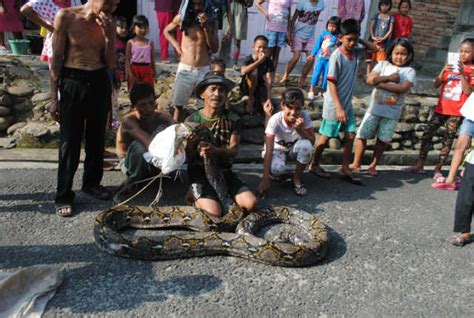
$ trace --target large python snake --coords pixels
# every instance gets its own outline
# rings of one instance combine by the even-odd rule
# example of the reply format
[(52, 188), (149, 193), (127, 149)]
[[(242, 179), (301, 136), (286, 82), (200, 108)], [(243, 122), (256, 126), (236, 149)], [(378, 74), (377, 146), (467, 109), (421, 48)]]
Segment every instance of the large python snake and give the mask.
[[(313, 265), (324, 258), (328, 250), (329, 240), (326, 227), (317, 217), (305, 212), (288, 207), (263, 208), (251, 213), (246, 217), (243, 210), (233, 204), (223, 218), (216, 218), (199, 209), (189, 206), (165, 207), (157, 208), (130, 206), (118, 206), (107, 209), (98, 215), (94, 229), (95, 240), (101, 249), (113, 255), (128, 258), (144, 260), (162, 260), (203, 256), (222, 255), (236, 256), (272, 265), (293, 267)], [(254, 235), (260, 228), (273, 223), (282, 223), (291, 224), (298, 227), (297, 234), (290, 234), (275, 240), (268, 240)], [(127, 228), (148, 229), (168, 229), (179, 228), (194, 231), (178, 234), (170, 234), (153, 237), (128, 237), (121, 232)]]
[[(314, 264), (325, 257), (328, 247), (328, 235), (325, 225), (314, 216), (306, 212), (287, 207), (262, 208), (248, 215), (230, 200), (225, 181), (217, 163), (212, 159), (204, 158), (204, 167), (207, 179), (216, 192), (226, 214), (221, 218), (212, 216), (200, 209), (190, 206), (162, 207), (144, 207), (121, 205), (110, 208), (100, 213), (96, 219), (94, 230), (94, 237), (101, 250), (116, 256), (145, 260), (159, 260), (216, 255), (227, 255), (236, 256), (268, 264), (280, 266), (306, 266)], [(193, 232), (169, 233), (153, 237), (131, 237), (121, 232), (129, 228), (169, 230), (179, 228)], [(270, 235), (270, 239), (259, 237), (254, 234), (275, 223), (291, 224), (296, 231), (285, 231)], [(212, 142), (212, 137), (208, 129), (194, 126), (193, 131), (199, 135), (203, 141)]]

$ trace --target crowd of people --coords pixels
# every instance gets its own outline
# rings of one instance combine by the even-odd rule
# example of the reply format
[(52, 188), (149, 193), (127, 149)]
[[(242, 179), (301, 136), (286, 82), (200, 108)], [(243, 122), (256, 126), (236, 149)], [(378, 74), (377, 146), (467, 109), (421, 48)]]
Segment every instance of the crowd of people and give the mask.
[[(255, 36), (251, 54), (244, 58), (240, 70), (241, 76), (240, 91), (248, 96), (246, 108), (247, 113), (261, 112), (265, 118), (265, 147), (263, 153), (263, 176), (254, 194), (232, 169), (232, 162), (238, 153), (241, 122), (239, 117), (227, 109), (228, 94), (235, 84), (225, 77), (226, 59), (238, 64), (241, 43), (247, 36), (247, 9), (254, 4), (252, 0), (198, 0), (164, 1), (157, 9), (161, 63), (169, 63), (168, 44), (172, 46), (179, 61), (175, 80), (171, 114), (160, 111), (155, 106), (154, 84), (157, 79), (153, 41), (147, 38), (150, 23), (144, 15), (135, 16), (129, 27), (125, 19), (112, 16), (119, 0), (88, 0), (84, 6), (73, 0), (31, 0), (20, 9), (27, 18), (47, 29), (51, 34), (46, 38), (42, 57), (51, 63), (52, 117), (60, 122), (60, 141), (56, 213), (61, 216), (73, 215), (73, 200), (72, 181), (78, 165), (81, 142), (84, 135), (86, 152), (82, 190), (98, 199), (109, 200), (112, 193), (100, 185), (103, 172), (104, 134), (115, 96), (122, 82), (127, 82), (132, 109), (118, 124), (116, 149), (126, 180), (120, 188), (123, 193), (132, 194), (136, 189), (136, 182), (157, 174), (159, 170), (144, 160), (143, 156), (155, 135), (169, 126), (183, 121), (208, 128), (213, 135), (213, 143), (203, 143), (195, 136), (188, 140), (186, 152), (190, 189), (188, 195), (194, 205), (215, 216), (223, 215), (220, 198), (206, 177), (203, 158), (215, 159), (223, 173), (229, 195), (240, 207), (253, 211), (259, 198), (264, 198), (270, 188), (271, 180), (278, 180), (285, 174), (289, 160), (297, 162), (291, 179), (296, 196), (308, 195), (307, 189), (302, 181), (305, 168), (318, 177), (329, 178), (330, 174), (318, 164), (330, 139), (344, 132), (342, 161), (338, 174), (339, 178), (352, 184), (363, 184), (357, 176), (368, 139), (377, 139), (368, 174), (377, 177), (377, 167), (384, 151), (390, 143), (403, 109), (405, 96), (416, 82), (416, 73), (412, 65), (414, 54), (411, 36), (414, 24), (409, 14), (412, 5), (409, 0), (398, 1), (398, 13), (391, 15), (392, 0), (379, 0), (377, 13), (370, 19), (367, 41), (361, 37), (360, 24), (365, 18), (364, 0), (339, 0), (338, 15), (324, 21), (326, 28), (321, 34), (315, 34), (315, 26), (325, 6), (324, 0), (300, 0), (292, 16), (293, 0), (257, 0), (255, 4), (266, 20), (265, 34)], [(458, 65), (445, 65), (433, 84), (441, 89), (439, 100), (422, 138), (423, 142), (417, 164), (403, 171), (425, 174), (424, 165), (435, 131), (443, 125), (446, 129), (439, 160), (435, 170), (433, 188), (455, 190), (461, 187), (456, 204), (455, 231), (460, 233), (449, 242), (460, 247), (468, 242), (473, 209), (474, 155), (467, 156), (463, 182), (456, 177), (474, 131), (474, 121), (462, 117), (460, 110), (474, 88), (474, 39), (468, 38), (460, 43)], [(297, 87), (287, 88), (282, 95), (280, 105), (272, 105), (272, 92), (281, 49), (289, 44), (293, 54), (279, 82), (285, 85), (302, 52), (308, 57)], [(359, 62), (365, 58), (367, 67), (366, 82), (373, 87), (369, 108), (357, 130), (352, 102), (357, 77), (362, 75)], [(317, 92), (323, 99), (322, 122), (317, 139), (309, 115), (304, 109), (305, 98), (313, 99)], [(459, 126), (460, 132), (448, 177), (444, 178), (441, 173)], [(13, 0), (0, 0), (0, 28), (15, 18), (10, 14), (6, 19), (5, 11), (12, 10)], [(200, 109), (188, 114), (187, 106), (193, 94), (200, 102)], [(307, 76), (312, 71), (312, 78), (308, 93), (304, 91)], [(233, 40), (235, 47), (232, 57), (229, 49)], [(219, 41), (220, 28), (224, 34)], [(354, 159), (352, 152), (355, 140)]]

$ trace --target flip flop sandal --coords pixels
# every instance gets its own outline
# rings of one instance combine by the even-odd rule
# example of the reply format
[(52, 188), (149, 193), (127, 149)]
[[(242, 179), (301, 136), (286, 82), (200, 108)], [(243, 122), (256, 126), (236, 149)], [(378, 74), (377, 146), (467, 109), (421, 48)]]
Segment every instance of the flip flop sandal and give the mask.
[(319, 166), (314, 170), (309, 170), (310, 173), (318, 177), (326, 179), (330, 179), (331, 177), (329, 173)]
[(352, 184), (357, 185), (363, 186), (364, 184), (361, 179), (353, 176), (352, 175), (344, 174), (343, 175), (339, 174), (339, 178), (342, 180)]
[(306, 187), (305, 188), (304, 184), (294, 184), (294, 191), (297, 196), (306, 196), (308, 193)]
[(432, 188), (434, 189), (441, 190), (445, 190), (454, 191), (458, 190), (459, 186), (444, 182), (436, 182), (432, 184)]
[(426, 171), (424, 169), (420, 169), (415, 167), (405, 167), (407, 168), (402, 168), (401, 171), (404, 172), (411, 173), (422, 174), (426, 174)]
[(462, 247), (468, 243), (469, 239), (465, 238), (463, 235), (460, 235), (456, 236), (451, 237), (453, 238), (448, 239), (448, 243), (454, 246), (461, 247)]
[[(70, 217), (73, 215), (73, 211), (72, 204), (64, 203), (62, 204), (56, 204), (55, 207), (55, 212), (58, 216), (65, 217)], [(64, 213), (63, 211), (62, 213), (59, 211), (69, 209), (69, 212)]]
[(441, 181), (436, 181), (438, 180), (445, 179), (441, 172), (436, 172), (435, 174), (434, 172), (433, 180), (436, 182), (443, 182)]

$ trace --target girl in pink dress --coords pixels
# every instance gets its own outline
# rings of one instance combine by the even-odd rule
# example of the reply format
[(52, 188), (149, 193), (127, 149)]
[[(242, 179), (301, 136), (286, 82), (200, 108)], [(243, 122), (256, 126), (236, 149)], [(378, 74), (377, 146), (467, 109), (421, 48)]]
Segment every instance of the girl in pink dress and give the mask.
[(0, 0), (0, 54), (8, 53), (5, 43), (5, 32), (12, 32), (15, 39), (22, 39), (23, 26), (21, 17), (18, 10), (19, 9), (20, 1), (18, 0)]

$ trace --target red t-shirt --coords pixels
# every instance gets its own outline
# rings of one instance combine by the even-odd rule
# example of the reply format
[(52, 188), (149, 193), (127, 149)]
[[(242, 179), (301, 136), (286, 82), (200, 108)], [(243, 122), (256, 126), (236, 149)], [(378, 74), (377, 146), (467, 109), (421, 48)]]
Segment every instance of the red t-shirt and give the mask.
[[(460, 110), (463, 105), (469, 96), (470, 95), (466, 95), (462, 89), (461, 74), (450, 71), (445, 71), (443, 75), (443, 82), (439, 99), (436, 107), (435, 112), (440, 114), (447, 115), (462, 116)], [(467, 81), (471, 86), (474, 85), (474, 79), (471, 75), (471, 69), (474, 69), (474, 65), (465, 65), (464, 70), (465, 76)]]
[(397, 13), (393, 15), (395, 21), (394, 25), (393, 38), (396, 38), (407, 37), (411, 34), (413, 26), (413, 21), (411, 17), (402, 15)]

